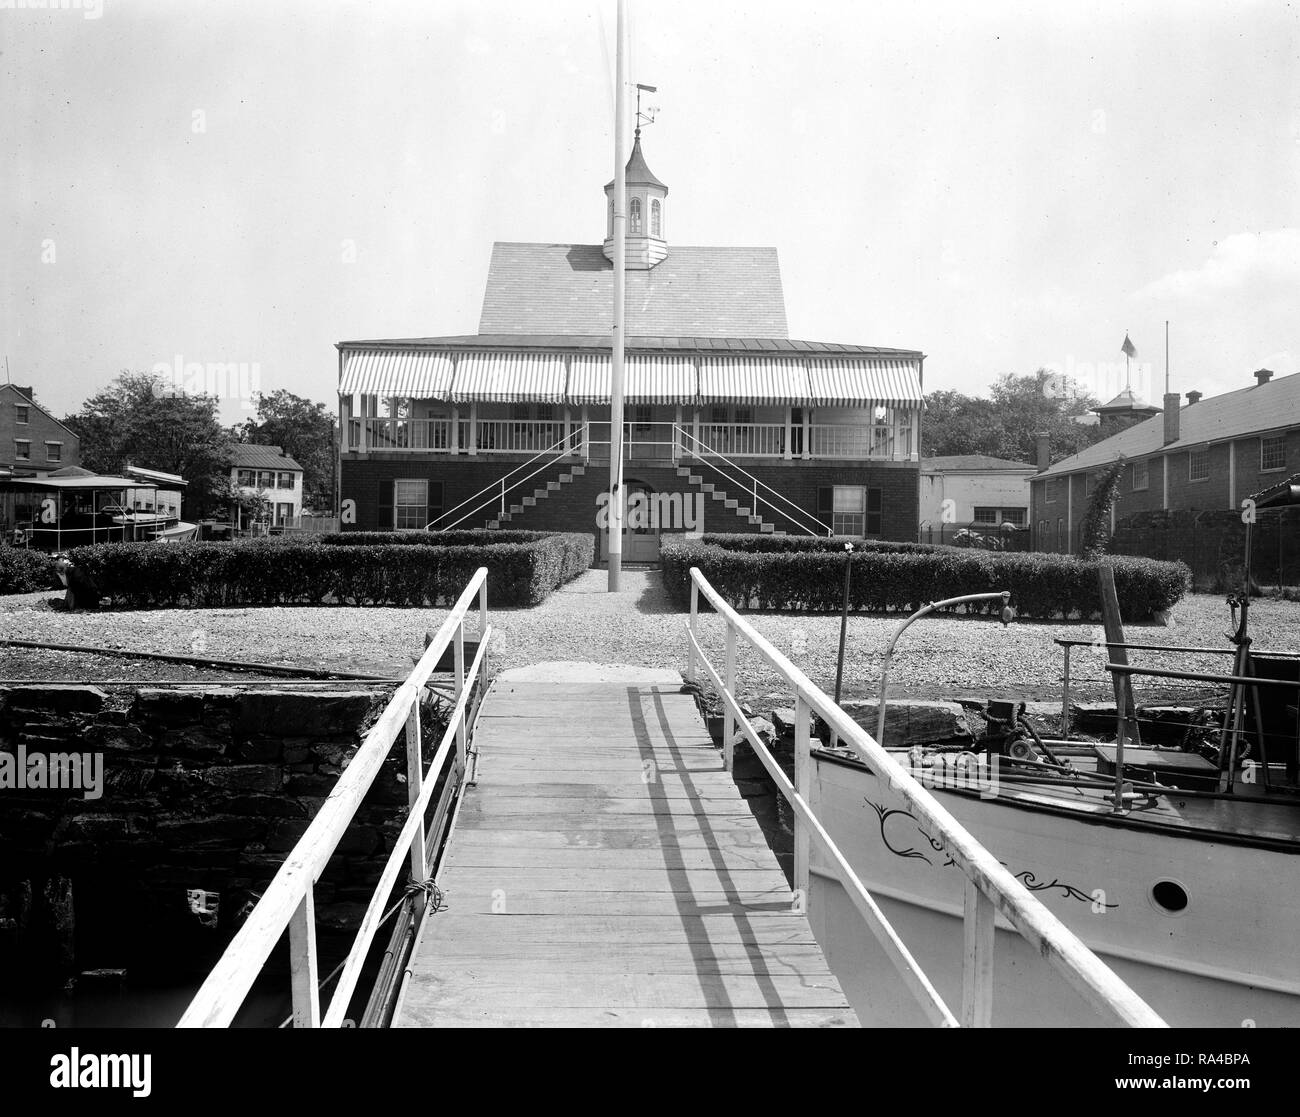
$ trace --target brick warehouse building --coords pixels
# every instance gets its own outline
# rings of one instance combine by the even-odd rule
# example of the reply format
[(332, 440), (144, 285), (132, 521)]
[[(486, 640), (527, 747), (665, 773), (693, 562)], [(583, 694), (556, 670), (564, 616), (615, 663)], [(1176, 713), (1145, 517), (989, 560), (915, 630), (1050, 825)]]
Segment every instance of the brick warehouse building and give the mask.
[[(917, 351), (789, 340), (777, 253), (773, 248), (670, 246), (666, 188), (645, 164), (638, 133), (627, 167), (625, 480), (631, 501), (702, 510), (702, 522), (658, 524), (660, 530), (836, 533), (914, 541), (917, 530), (923, 355)], [(495, 243), (477, 335), (339, 343), (340, 497), (345, 528), (369, 530), (507, 526), (530, 529), (596, 531), (601, 494), (607, 489), (610, 440), (613, 182), (605, 186), (607, 235), (603, 245)], [(657, 528), (632, 523), (623, 548), (625, 561), (653, 561), (659, 552)]]
[(1096, 478), (1122, 455), (1126, 459), (1111, 525), (1126, 538), (1124, 550), (1166, 557), (1187, 557), (1158, 546), (1152, 530), (1151, 547), (1142, 548), (1142, 537), (1148, 526), (1162, 525), (1182, 513), (1233, 513), (1229, 518), (1239, 520), (1243, 501), (1300, 469), (1300, 374), (1274, 379), (1270, 370), (1258, 370), (1251, 385), (1207, 400), (1198, 392), (1190, 392), (1183, 407), (1177, 394), (1165, 395), (1163, 412), (1148, 416), (1155, 409), (1136, 405), (1133, 425), (1040, 472), (1031, 481), (1032, 516), (1037, 549), (1072, 553), (1079, 549), (1081, 526)]

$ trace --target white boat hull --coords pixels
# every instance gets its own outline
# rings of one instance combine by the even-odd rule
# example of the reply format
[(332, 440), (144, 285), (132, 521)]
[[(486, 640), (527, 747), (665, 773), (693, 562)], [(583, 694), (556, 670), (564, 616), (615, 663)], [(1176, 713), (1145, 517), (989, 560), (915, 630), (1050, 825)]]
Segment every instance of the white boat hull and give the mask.
[[(939, 800), (964, 826), (1169, 1023), (1176, 1026), (1251, 1027), (1300, 1026), (1300, 854), (1121, 825), (1109, 820), (1034, 809), (1002, 797), (980, 798), (936, 789)], [(820, 820), (955, 1013), (961, 1001), (963, 875), (925, 834), (900, 798), (869, 771), (814, 755), (812, 805)], [(863, 1023), (884, 1026), (923, 1025), (924, 1018), (814, 846), (808, 913), (833, 969)], [(995, 956), (994, 1026), (1096, 1026), (1114, 1023), (1100, 1015), (1000, 919)], [(1175, 881), (1187, 893), (1186, 909), (1173, 913), (1161, 909), (1150, 893), (1156, 881)]]

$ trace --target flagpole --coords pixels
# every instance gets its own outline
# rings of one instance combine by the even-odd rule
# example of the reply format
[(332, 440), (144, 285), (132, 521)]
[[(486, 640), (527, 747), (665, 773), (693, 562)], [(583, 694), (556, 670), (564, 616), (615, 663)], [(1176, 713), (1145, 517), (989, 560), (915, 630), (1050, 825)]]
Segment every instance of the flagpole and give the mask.
[(620, 587), (624, 513), (625, 503), (622, 489), (623, 453), (625, 285), (626, 216), (625, 143), (626, 88), (625, 69), (625, 0), (617, 0), (615, 102), (615, 176), (613, 198), (613, 312), (611, 358), (610, 464), (609, 484), (610, 490), (607, 551), (608, 559), (608, 592), (618, 592)]

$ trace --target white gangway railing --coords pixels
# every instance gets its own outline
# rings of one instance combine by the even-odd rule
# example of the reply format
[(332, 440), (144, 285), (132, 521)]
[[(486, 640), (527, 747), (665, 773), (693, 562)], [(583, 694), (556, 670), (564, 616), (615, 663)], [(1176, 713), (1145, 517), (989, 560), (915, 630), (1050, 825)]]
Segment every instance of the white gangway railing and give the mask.
[[(1088, 1002), (1128, 1027), (1166, 1027), (1165, 1022), (987, 850), (900, 763), (747, 622), (718, 593), (697, 568), (692, 568), (688, 647), (688, 680), (698, 683), (697, 664), (703, 670), (725, 703), (723, 742), (725, 767), (732, 769), (737, 725), (790, 805), (795, 816), (794, 895), (808, 900), (811, 843), (816, 841), (841, 885), (932, 1023), (944, 1027), (991, 1025), (995, 913), (1000, 913)], [(896, 793), (965, 875), (962, 1007), (958, 1021), (807, 803), (811, 784), (810, 717), (812, 711)], [(742, 712), (736, 694), (737, 636), (743, 636), (760, 658), (776, 671), (795, 692), (795, 778), (792, 784)], [(725, 674), (720, 674), (705, 655), (699, 641), (699, 599), (702, 594), (725, 624)]]
[[(415, 886), (429, 881), (424, 813), (449, 757), (454, 757), (454, 781), (464, 778), (468, 760), (469, 702), (477, 679), (487, 676), (486, 662), (491, 630), (487, 622), (487, 568), (478, 569), (407, 679), (398, 688), (310, 824), (182, 1016), (177, 1027), (229, 1027), (275, 946), (288, 928), (294, 1028), (344, 1027), (348, 1007), (375, 935), (383, 921), (383, 909), (405, 864)], [(313, 889), (402, 730), (406, 737), (409, 815), (395, 842), (336, 983), (331, 1000), (322, 1015), (319, 995)], [(421, 764), (420, 705), (425, 686), (450, 644), (454, 650), (454, 704), (447, 727), (428, 769)], [(465, 619), (477, 597), (479, 616), (479, 644), (472, 665), (465, 670)], [(414, 892), (416, 923), (424, 913), (424, 894)]]

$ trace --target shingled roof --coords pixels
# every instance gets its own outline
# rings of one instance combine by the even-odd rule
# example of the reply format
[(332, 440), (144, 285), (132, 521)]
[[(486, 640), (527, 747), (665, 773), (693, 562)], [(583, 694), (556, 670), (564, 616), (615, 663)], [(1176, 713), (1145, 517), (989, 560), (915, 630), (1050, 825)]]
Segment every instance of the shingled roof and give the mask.
[[(787, 338), (788, 330), (776, 248), (672, 246), (667, 259), (647, 271), (628, 271), (626, 285), (626, 333), (630, 335), (759, 338)], [(613, 268), (600, 245), (497, 242), (493, 247), (479, 327), (479, 334), (609, 335), (613, 304)]]
[(231, 448), (229, 460), (234, 468), (291, 471), (303, 472), (303, 467), (285, 453), (280, 446), (240, 443), (235, 443)]
[(1182, 406), (1179, 413), (1179, 438), (1166, 446), (1164, 442), (1164, 416), (1160, 414), (1128, 428), (1057, 463), (1037, 477), (1053, 477), (1112, 464), (1120, 455), (1132, 459), (1158, 453), (1184, 451), (1214, 442), (1300, 426), (1300, 373)]

